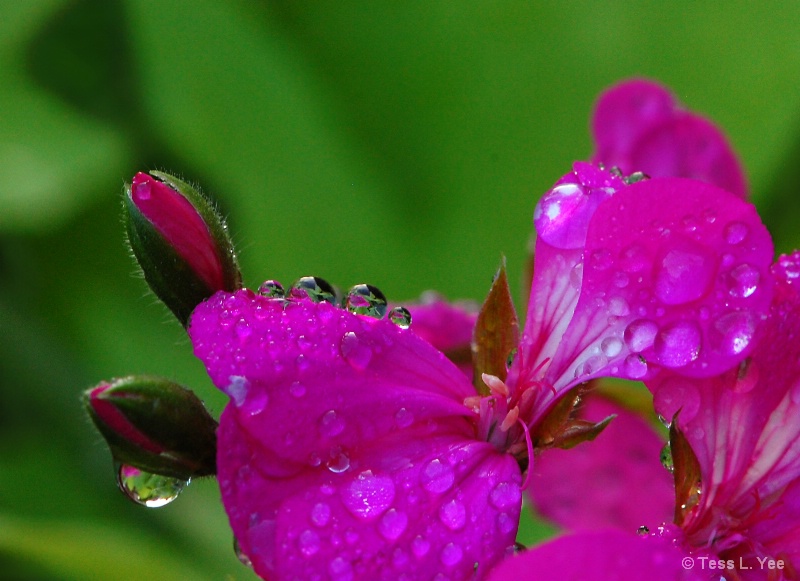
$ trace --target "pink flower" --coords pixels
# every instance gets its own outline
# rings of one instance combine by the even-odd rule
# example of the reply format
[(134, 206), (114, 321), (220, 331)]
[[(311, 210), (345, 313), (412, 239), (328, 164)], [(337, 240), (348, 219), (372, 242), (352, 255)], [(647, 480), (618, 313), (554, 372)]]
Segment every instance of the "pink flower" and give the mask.
[(720, 130), (703, 117), (682, 109), (667, 89), (652, 81), (636, 79), (623, 82), (605, 91), (597, 101), (592, 126), (596, 149), (592, 159), (610, 166), (618, 166), (624, 173), (643, 172), (652, 177), (687, 177), (709, 182), (743, 198), (747, 197), (747, 186), (743, 171), (733, 150)]
[[(271, 298), (248, 291), (220, 292), (194, 310), (188, 330), (197, 355), (206, 365), (213, 382), (232, 398), (221, 418), (218, 434), (218, 476), (224, 503), (239, 545), (260, 575), (271, 578), (431, 578), (438, 573), (460, 579), (483, 577), (514, 543), (532, 445), (552, 445), (555, 435), (542, 427), (563, 396), (583, 382), (605, 375), (633, 378), (653, 377), (664, 366), (688, 376), (708, 376), (737, 364), (752, 349), (748, 341), (719, 338), (715, 324), (729, 316), (756, 321), (766, 313), (771, 295), (768, 283), (740, 296), (727, 296), (735, 270), (745, 263), (766, 279), (773, 246), (751, 205), (713, 186), (684, 179), (649, 180), (628, 186), (618, 177), (587, 164), (578, 164), (540, 201), (534, 221), (539, 235), (528, 319), (507, 381), (483, 375), (492, 392), (480, 397), (467, 377), (440, 352), (412, 332), (384, 320), (350, 313), (324, 301)], [(727, 232), (743, 224), (749, 236), (746, 244), (731, 244)]]

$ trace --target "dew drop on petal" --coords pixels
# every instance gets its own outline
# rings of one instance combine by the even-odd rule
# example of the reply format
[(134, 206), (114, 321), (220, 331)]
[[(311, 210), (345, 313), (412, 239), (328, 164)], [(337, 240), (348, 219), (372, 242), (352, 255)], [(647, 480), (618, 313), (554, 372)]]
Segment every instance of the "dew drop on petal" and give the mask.
[(319, 551), (320, 547), (320, 539), (317, 533), (311, 530), (306, 530), (298, 536), (298, 545), (301, 553), (307, 557), (311, 557)]
[(390, 310), (388, 317), (389, 321), (401, 328), (406, 329), (411, 325), (411, 313), (405, 307), (399, 306)]
[(746, 298), (750, 296), (757, 290), (760, 279), (760, 274), (756, 268), (748, 264), (740, 264), (729, 272), (727, 281), (729, 293), (732, 297), (741, 298)]
[(387, 308), (387, 301), (383, 293), (377, 288), (371, 285), (365, 284), (360, 284), (354, 286), (349, 290), (345, 299), (345, 308), (350, 312), (356, 314), (364, 315), (379, 319), (385, 315)]
[(694, 244), (688, 242), (669, 251), (656, 265), (655, 284), (655, 295), (664, 303), (670, 305), (684, 304), (700, 298), (705, 295), (713, 282), (716, 271), (716, 265), (714, 257), (705, 250)]
[(624, 298), (620, 297), (614, 297), (609, 300), (608, 307), (608, 314), (615, 316), (627, 316), (630, 312), (629, 306), (627, 302)]
[(372, 357), (372, 349), (363, 343), (353, 331), (343, 334), (340, 344), (340, 352), (347, 362), (355, 369), (362, 372), (368, 365)]
[(640, 536), (647, 536), (650, 532), (649, 528), (643, 525), (637, 528), (637, 534)]
[(739, 369), (735, 383), (731, 386), (733, 391), (741, 394), (750, 392), (758, 383), (760, 375), (758, 365), (750, 359), (748, 358), (740, 364)]
[(132, 466), (120, 463), (117, 467), (117, 483), (120, 490), (135, 503), (150, 508), (158, 508), (166, 505), (175, 500), (185, 487), (189, 484), (187, 480), (146, 472)]
[(386, 539), (392, 541), (400, 537), (407, 527), (408, 521), (407, 515), (392, 508), (386, 512), (380, 520), (378, 525), (378, 529), (381, 535)]
[(504, 510), (509, 508), (518, 506), (521, 500), (521, 490), (519, 486), (511, 482), (500, 482), (491, 492), (489, 498), (492, 505), (499, 510)]
[(338, 474), (347, 471), (350, 467), (350, 460), (348, 455), (343, 452), (337, 452), (326, 462), (326, 466), (329, 471)]
[(730, 355), (737, 355), (743, 352), (750, 344), (753, 338), (756, 326), (753, 314), (748, 311), (735, 311), (722, 316), (715, 321), (710, 334), (712, 346), (718, 351)]
[(294, 282), (289, 292), (289, 298), (296, 300), (309, 300), (315, 303), (327, 302), (332, 304), (336, 304), (336, 292), (332, 285), (320, 277), (307, 276), (301, 278)]
[(395, 494), (395, 487), (392, 479), (387, 476), (376, 475), (369, 470), (361, 473), (346, 487), (341, 492), (342, 501), (347, 509), (356, 517), (363, 520), (372, 520), (383, 514), (392, 504)]
[(439, 515), (440, 521), (450, 530), (455, 531), (464, 527), (466, 523), (466, 510), (464, 505), (461, 501), (454, 499), (440, 506)]
[(682, 321), (669, 326), (661, 330), (656, 336), (654, 346), (660, 364), (666, 367), (675, 368), (682, 367), (696, 360), (699, 356), (701, 345), (701, 332), (697, 324), (691, 321)]
[(623, 348), (623, 344), (621, 340), (616, 337), (613, 336), (604, 338), (601, 344), (601, 349), (603, 353), (606, 357), (611, 358), (615, 357), (620, 354)]
[(263, 296), (270, 298), (284, 298), (286, 293), (284, 288), (281, 283), (276, 280), (269, 279), (261, 284), (258, 289), (258, 293)]
[(342, 557), (336, 557), (331, 560), (328, 567), (328, 571), (333, 581), (350, 581), (355, 578), (351, 563)]
[(660, 452), (660, 461), (663, 467), (669, 471), (670, 473), (674, 472), (674, 464), (671, 449), (670, 443), (668, 441), (662, 448)]
[(418, 558), (423, 558), (429, 552), (430, 548), (430, 542), (418, 535), (418, 536), (414, 538), (411, 544), (411, 548), (414, 555)]
[(329, 505), (325, 503), (316, 503), (312, 509), (311, 514), (311, 520), (313, 524), (319, 527), (323, 527), (327, 525), (330, 519), (331, 514), (331, 510)]
[(625, 376), (630, 379), (642, 379), (646, 374), (648, 369), (646, 361), (642, 355), (634, 353), (627, 356), (624, 362), (624, 368)]
[(748, 226), (740, 222), (731, 222), (724, 228), (724, 234), (726, 242), (731, 245), (735, 245), (744, 241), (749, 232)]
[(624, 341), (631, 351), (640, 352), (650, 347), (653, 343), (658, 332), (658, 326), (652, 321), (645, 319), (638, 319), (629, 323), (624, 332)]
[(452, 487), (455, 479), (455, 475), (452, 468), (438, 459), (434, 459), (428, 463), (420, 473), (420, 481), (423, 487), (429, 492), (436, 494), (444, 493)]
[(395, 424), (400, 428), (407, 428), (413, 423), (414, 419), (413, 414), (405, 408), (400, 408), (395, 415)]
[(300, 398), (304, 396), (306, 392), (305, 386), (299, 381), (296, 381), (289, 387), (289, 391), (292, 396), (296, 398)]
[(503, 534), (509, 534), (515, 530), (518, 525), (518, 521), (506, 513), (500, 513), (497, 518), (497, 526), (499, 531)]
[(335, 410), (329, 410), (324, 414), (322, 415), (319, 421), (319, 430), (321, 435), (326, 438), (332, 438), (340, 434), (345, 429), (345, 421), (339, 416)]
[(444, 546), (440, 553), (440, 560), (443, 565), (450, 567), (457, 565), (461, 560), (463, 556), (463, 552), (460, 546), (454, 543), (449, 543)]
[(228, 377), (229, 383), (223, 390), (233, 401), (236, 406), (240, 407), (245, 403), (250, 385), (248, 380), (245, 377), (237, 375), (232, 375)]

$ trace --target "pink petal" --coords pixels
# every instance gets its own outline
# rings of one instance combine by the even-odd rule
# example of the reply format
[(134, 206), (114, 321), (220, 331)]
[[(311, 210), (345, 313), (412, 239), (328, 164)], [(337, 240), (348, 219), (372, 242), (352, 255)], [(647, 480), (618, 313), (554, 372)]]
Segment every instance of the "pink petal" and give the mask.
[(643, 524), (654, 530), (659, 525), (672, 519), (675, 499), (673, 476), (660, 464), (660, 452), (666, 440), (664, 436), (659, 436), (653, 427), (636, 414), (598, 394), (592, 393), (583, 399), (579, 417), (597, 422), (613, 414), (617, 416), (596, 440), (585, 442), (570, 450), (555, 449), (544, 451), (534, 464), (531, 484), (532, 498), (539, 513), (567, 529), (594, 529), (614, 527), (633, 533)]
[(242, 290), (234, 295), (218, 293), (194, 312), (189, 330), (197, 355), (205, 362), (214, 383), (233, 398), (219, 421), (218, 472), (222, 495), (236, 538), (260, 575), (347, 578), (398, 578), (404, 571), (431, 576), (438, 570), (458, 578), (472, 574), (475, 562), (486, 568), (498, 560), (514, 541), (521, 503), (519, 467), (513, 457), (498, 452), (491, 444), (475, 440), (476, 416), (462, 404), (465, 397), (476, 395), (468, 379), (440, 353), (412, 332), (381, 320), (351, 314), (326, 303), (273, 301)]
[(618, 84), (602, 94), (597, 103), (592, 123), (592, 130), (596, 145), (593, 160), (611, 166), (617, 166), (626, 174), (641, 171), (652, 177), (688, 177), (714, 184), (742, 198), (747, 198), (747, 186), (742, 167), (723, 133), (708, 120), (679, 108), (667, 89), (651, 81), (636, 79)]
[(614, 529), (583, 532), (561, 537), (544, 544), (522, 552), (506, 560), (493, 570), (489, 578), (490, 581), (521, 581), (545, 579), (557, 579), (561, 581), (627, 581), (636, 580), (661, 581), (687, 581), (719, 579), (719, 571), (702, 570), (700, 563), (691, 557), (668, 539), (656, 536), (641, 537)]
[[(689, 441), (701, 467), (702, 481), (701, 503), (682, 525), (694, 544), (710, 544), (713, 540), (718, 551), (732, 548), (744, 539), (773, 545), (775, 551), (791, 550), (800, 540), (800, 528), (794, 515), (800, 503), (796, 498), (797, 481), (800, 477), (800, 357), (800, 295), (799, 291), (800, 253), (781, 258), (772, 270), (776, 283), (776, 291), (769, 317), (757, 336), (757, 344), (749, 360), (739, 368), (709, 379), (688, 379), (665, 373), (647, 384), (654, 392), (654, 403), (660, 414), (670, 417), (679, 411), (678, 425)], [(790, 546), (784, 547), (770, 540), (779, 537), (787, 538)]]

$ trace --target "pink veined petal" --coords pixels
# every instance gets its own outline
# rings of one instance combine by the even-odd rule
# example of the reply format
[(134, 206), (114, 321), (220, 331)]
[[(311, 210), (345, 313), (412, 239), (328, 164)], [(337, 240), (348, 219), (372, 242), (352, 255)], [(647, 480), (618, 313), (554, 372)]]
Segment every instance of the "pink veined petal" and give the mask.
[(768, 271), (773, 250), (771, 239), (753, 206), (716, 187), (699, 181), (677, 178), (644, 180), (621, 190), (596, 210), (587, 237), (580, 298), (544, 380), (556, 388), (604, 375), (643, 379), (653, 367), (666, 367), (688, 376), (712, 376), (739, 363), (752, 349), (752, 339), (757, 323), (767, 314), (773, 286)]
[(660, 452), (665, 442), (643, 418), (598, 394), (584, 396), (579, 418), (598, 422), (612, 414), (617, 416), (596, 440), (585, 442), (570, 450), (553, 449), (543, 452), (534, 465), (531, 480), (531, 495), (538, 512), (566, 529), (596, 529), (613, 527), (632, 532), (644, 525), (653, 530), (659, 525), (672, 519), (675, 499), (673, 477), (660, 463)]
[(475, 438), (476, 416), (462, 404), (465, 397), (476, 394), (468, 379), (440, 353), (409, 330), (400, 328), (387, 321), (354, 315), (326, 303), (276, 301), (243, 290), (233, 294), (218, 293), (194, 312), (189, 330), (197, 354), (206, 365), (213, 380), (232, 400), (222, 415), (218, 432), (218, 477), (225, 507), (241, 549), (250, 557), (258, 574), (272, 579), (325, 577), (338, 578), (429, 578), (438, 570), (453, 578), (472, 578), (475, 562), (482, 572), (503, 556), (515, 539), (521, 502), (521, 473), (514, 458)]
[(557, 579), (561, 581), (631, 581), (636, 580), (659, 581), (706, 581), (719, 579), (719, 571), (702, 570), (700, 564), (668, 539), (655, 536), (640, 537), (635, 534), (613, 529), (581, 532), (561, 537), (525, 551), (504, 561), (491, 572), (490, 581), (522, 581), (546, 579)]
[(670, 92), (658, 83), (642, 79), (632, 79), (618, 84), (607, 90), (598, 98), (592, 120), (592, 131), (596, 146), (595, 161), (620, 167), (624, 172), (643, 171), (648, 172), (643, 168), (629, 168), (627, 162), (639, 139), (652, 128), (673, 118), (676, 104)]
[[(707, 379), (688, 379), (665, 373), (647, 385), (653, 391), (656, 409), (662, 414), (674, 414), (679, 410), (678, 425), (687, 437), (701, 467), (702, 485), (700, 504), (683, 525), (689, 539), (696, 545), (713, 543), (717, 551), (732, 549), (741, 554), (740, 542), (769, 546), (773, 553), (786, 552), (796, 555), (800, 532), (795, 515), (799, 505), (796, 489), (800, 473), (800, 357), (800, 345), (796, 339), (800, 333), (800, 253), (782, 257), (771, 271), (776, 283), (775, 296), (768, 319), (757, 337), (757, 345), (750, 358), (738, 369)], [(780, 546), (780, 539), (784, 539), (788, 546)]]
[(744, 199), (748, 194), (744, 171), (726, 137), (713, 123), (698, 115), (682, 110), (666, 88), (652, 81), (635, 79), (620, 83), (601, 95), (596, 105), (592, 123), (592, 130), (596, 147), (593, 161), (619, 167), (626, 175), (639, 170), (652, 177), (684, 177), (698, 179), (718, 186)]

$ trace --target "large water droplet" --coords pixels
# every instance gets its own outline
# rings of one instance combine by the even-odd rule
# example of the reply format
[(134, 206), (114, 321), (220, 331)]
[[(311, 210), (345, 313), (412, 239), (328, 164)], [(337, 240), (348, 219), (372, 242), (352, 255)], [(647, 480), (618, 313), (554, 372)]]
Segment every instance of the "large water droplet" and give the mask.
[(715, 321), (710, 334), (712, 346), (718, 351), (731, 355), (737, 355), (743, 352), (751, 343), (756, 327), (754, 316), (749, 311), (736, 311), (724, 315)]
[(428, 463), (420, 473), (420, 479), (421, 483), (426, 490), (432, 493), (439, 494), (444, 493), (452, 487), (454, 483), (455, 475), (452, 468), (438, 459), (434, 459)]
[(457, 565), (461, 560), (463, 556), (463, 551), (460, 546), (454, 543), (448, 543), (442, 550), (440, 554), (440, 560), (443, 565), (450, 567)]
[(336, 304), (336, 292), (332, 285), (320, 277), (307, 276), (301, 278), (294, 282), (289, 293), (290, 298), (298, 300), (308, 299), (315, 303), (326, 302)]
[(658, 332), (658, 326), (652, 321), (645, 319), (637, 319), (629, 324), (626, 328), (623, 336), (626, 344), (632, 352), (640, 352), (650, 347), (653, 343)]
[(591, 216), (593, 208), (589, 203), (589, 197), (582, 186), (568, 183), (555, 186), (541, 197), (534, 210), (534, 223), (538, 236), (550, 244), (559, 248), (577, 248), (584, 243), (588, 226), (588, 220)]
[(311, 511), (311, 520), (313, 524), (319, 527), (323, 527), (327, 525), (330, 519), (331, 514), (331, 510), (329, 505), (325, 503), (316, 503)]
[(167, 476), (149, 473), (129, 465), (121, 464), (117, 466), (117, 482), (119, 489), (135, 503), (151, 508), (161, 507), (175, 500), (184, 488), (188, 485), (190, 481)]
[(241, 407), (245, 402), (250, 384), (246, 377), (235, 375), (231, 375), (229, 378), (229, 383), (223, 391), (229, 395), (237, 407)]
[(726, 226), (724, 230), (724, 234), (726, 242), (731, 245), (735, 245), (741, 243), (745, 239), (749, 232), (748, 226), (740, 222), (732, 222)]
[(654, 347), (660, 363), (666, 367), (675, 368), (685, 366), (698, 358), (701, 347), (701, 332), (697, 324), (691, 321), (682, 321), (663, 329), (658, 333), (654, 342)]
[(466, 523), (466, 509), (463, 503), (458, 500), (454, 499), (440, 506), (439, 515), (440, 521), (450, 530), (455, 531), (464, 527)]
[(418, 535), (419, 536), (415, 537), (411, 544), (412, 551), (417, 558), (421, 558), (425, 556), (429, 552), (430, 548), (430, 542)]
[(352, 565), (349, 561), (342, 557), (336, 557), (329, 562), (328, 572), (331, 576), (332, 581), (351, 581), (355, 578)]
[(669, 251), (657, 264), (655, 280), (655, 294), (663, 303), (671, 305), (683, 304), (697, 299), (705, 295), (712, 283), (716, 272), (716, 262), (713, 256), (704, 249), (693, 243), (686, 242)]
[(340, 344), (340, 352), (347, 362), (355, 369), (362, 372), (368, 365), (372, 356), (372, 352), (371, 348), (363, 343), (353, 331), (343, 334)]
[(319, 551), (320, 547), (320, 539), (317, 533), (311, 530), (306, 530), (298, 536), (298, 545), (302, 554), (307, 557), (311, 557)]
[(609, 300), (608, 307), (608, 311), (610, 315), (615, 316), (627, 316), (630, 312), (630, 308), (627, 302), (624, 298), (620, 297), (614, 297)]
[(670, 473), (674, 472), (674, 466), (673, 457), (671, 451), (671, 446), (668, 441), (662, 448), (660, 452), (660, 461), (663, 467), (669, 471)]
[(490, 501), (493, 506), (500, 510), (504, 510), (510, 507), (514, 507), (518, 506), (521, 500), (521, 491), (519, 486), (511, 482), (501, 482), (490, 492)]
[(395, 424), (400, 428), (407, 428), (413, 423), (414, 419), (413, 414), (405, 408), (400, 408), (395, 415)]
[(411, 325), (411, 313), (404, 307), (400, 306), (394, 308), (389, 312), (388, 319), (394, 324), (401, 328), (406, 329)]
[(757, 289), (760, 279), (760, 275), (757, 269), (748, 264), (740, 264), (728, 273), (728, 287), (730, 295), (737, 298), (746, 298), (752, 295)]
[(509, 534), (517, 529), (518, 523), (518, 519), (513, 518), (509, 514), (505, 513), (500, 513), (497, 518), (497, 526), (499, 531), (503, 534)]
[(321, 436), (328, 438), (332, 438), (340, 434), (345, 429), (345, 421), (339, 416), (335, 410), (330, 410), (321, 416), (319, 423), (319, 429)]
[(603, 339), (601, 343), (601, 349), (603, 353), (606, 357), (611, 358), (615, 357), (620, 354), (623, 348), (623, 343), (619, 338), (612, 336)]
[(392, 508), (385, 513), (378, 524), (378, 529), (381, 535), (388, 540), (393, 541), (400, 537), (407, 527), (408, 521), (407, 515)]
[(326, 464), (327, 469), (334, 473), (341, 473), (347, 471), (350, 467), (350, 460), (348, 455), (341, 451), (336, 451)]
[(647, 363), (644, 357), (640, 354), (629, 354), (624, 361), (624, 368), (625, 376), (630, 379), (641, 379), (647, 374)]
[(258, 293), (263, 296), (271, 298), (284, 298), (286, 293), (284, 288), (279, 281), (270, 279), (261, 284), (258, 289)]
[(343, 489), (341, 494), (344, 505), (354, 516), (363, 520), (373, 520), (383, 514), (392, 504), (395, 494), (395, 488), (392, 479), (387, 476), (377, 475), (368, 470), (358, 475), (347, 487)]
[(387, 308), (387, 301), (383, 293), (377, 288), (371, 285), (365, 284), (360, 284), (352, 287), (348, 292), (345, 301), (345, 307), (349, 312), (368, 316), (380, 319), (385, 315)]

